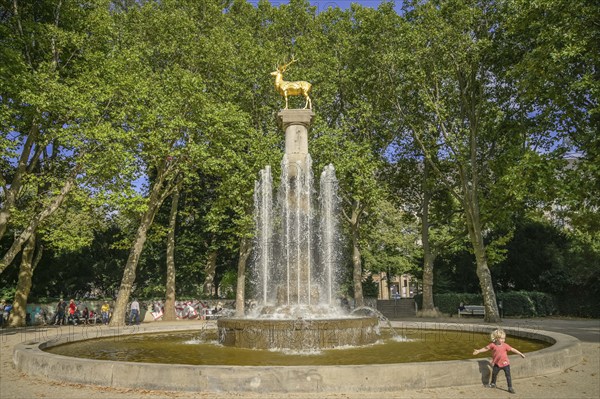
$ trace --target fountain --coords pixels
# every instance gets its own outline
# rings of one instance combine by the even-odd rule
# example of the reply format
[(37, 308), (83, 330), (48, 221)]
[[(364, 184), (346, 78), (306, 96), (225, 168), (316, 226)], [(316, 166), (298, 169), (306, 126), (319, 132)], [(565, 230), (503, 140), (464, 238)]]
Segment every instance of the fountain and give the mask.
[[(183, 364), (181, 352), (164, 351), (165, 336), (150, 338), (141, 333), (171, 333), (175, 331), (189, 332), (189, 325), (141, 325), (134, 329), (104, 328), (57, 331), (57, 337), (50, 337), (47, 331), (32, 331), (32, 337), (23, 336), (23, 342), (15, 347), (13, 358), (16, 369), (31, 375), (78, 383), (118, 387), (208, 392), (299, 393), (342, 393), (374, 391), (383, 394), (397, 391), (472, 384), (489, 378), (487, 359), (448, 360), (446, 346), (434, 340), (433, 347), (442, 347), (444, 354), (433, 355), (434, 361), (420, 363), (408, 353), (406, 347), (392, 349), (383, 344), (379, 353), (363, 346), (379, 340), (378, 318), (373, 311), (361, 316), (362, 308), (351, 314), (343, 312), (337, 300), (339, 267), (336, 209), (337, 203), (335, 170), (332, 165), (326, 167), (321, 177), (319, 197), (315, 196), (307, 136), (314, 115), (311, 110), (287, 110), (287, 95), (302, 94), (310, 105), (308, 82), (284, 82), (281, 75), (293, 60), (276, 71), (276, 86), (286, 96), (286, 109), (279, 113), (279, 120), (285, 132), (286, 148), (282, 163), (282, 178), (277, 202), (273, 198), (273, 181), (269, 166), (261, 171), (255, 194), (257, 232), (255, 250), (255, 289), (258, 306), (245, 317), (219, 319), (217, 323), (220, 345), (217, 351), (202, 350), (191, 356), (195, 359), (213, 357), (213, 362)], [(510, 335), (545, 341), (553, 346), (535, 352), (513, 366), (520, 377), (530, 377), (562, 371), (580, 362), (582, 354), (578, 339), (562, 334), (518, 328), (507, 328)], [(107, 357), (145, 351), (133, 350), (126, 340), (129, 335), (139, 342), (157, 341), (162, 354), (168, 357), (149, 364), (147, 359), (128, 361), (83, 358), (92, 338), (110, 337), (112, 346), (122, 345)], [(241, 365), (239, 357), (250, 359), (273, 351), (247, 351), (254, 349), (290, 349), (297, 351), (337, 352), (329, 362), (314, 361), (295, 364), (287, 358), (280, 363), (269, 361), (262, 365)], [(406, 330), (461, 331), (475, 337), (474, 333), (489, 333), (489, 325), (423, 323), (402, 322), (395, 326)], [(84, 349), (76, 349), (68, 356), (50, 353), (51, 348), (69, 347), (74, 341), (82, 341)], [(369, 353), (362, 352), (350, 360), (346, 352), (367, 348)], [(347, 346), (355, 347), (341, 351), (327, 349)], [(471, 344), (463, 352), (470, 356)], [(232, 358), (227, 366), (224, 361), (228, 356)], [(450, 333), (453, 346), (457, 338)], [(275, 351), (285, 357), (287, 351)], [(398, 363), (400, 357), (410, 363)], [(92, 350), (96, 356), (103, 350)], [(302, 360), (311, 357), (301, 353)], [(341, 367), (340, 356), (346, 361)], [(418, 354), (427, 352), (420, 347)]]
[(375, 342), (379, 338), (378, 317), (350, 315), (341, 310), (339, 299), (339, 250), (337, 181), (333, 165), (326, 166), (321, 174), (319, 196), (315, 195), (312, 160), (308, 150), (308, 133), (314, 114), (311, 110), (292, 110), (284, 109), (277, 115), (285, 134), (285, 152), (281, 165), (281, 182), (275, 201), (273, 194), (273, 179), (270, 166), (260, 171), (259, 178), (255, 185), (255, 210), (256, 232), (253, 281), (258, 305), (245, 317), (225, 318), (218, 320), (219, 338), (222, 345), (246, 348), (271, 349), (316, 350), (335, 347), (363, 345)]

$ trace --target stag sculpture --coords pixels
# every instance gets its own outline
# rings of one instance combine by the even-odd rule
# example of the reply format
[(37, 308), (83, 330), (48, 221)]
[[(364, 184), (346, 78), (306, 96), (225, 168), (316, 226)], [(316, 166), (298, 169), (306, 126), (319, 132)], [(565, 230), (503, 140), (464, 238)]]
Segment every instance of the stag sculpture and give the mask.
[(297, 61), (293, 56), (292, 60), (286, 64), (277, 67), (275, 71), (271, 72), (271, 75), (275, 76), (275, 88), (285, 99), (285, 109), (288, 109), (288, 96), (304, 96), (306, 100), (305, 109), (307, 108), (312, 109), (312, 102), (309, 95), (312, 85), (311, 83), (304, 81), (283, 81), (283, 74), (291, 64)]

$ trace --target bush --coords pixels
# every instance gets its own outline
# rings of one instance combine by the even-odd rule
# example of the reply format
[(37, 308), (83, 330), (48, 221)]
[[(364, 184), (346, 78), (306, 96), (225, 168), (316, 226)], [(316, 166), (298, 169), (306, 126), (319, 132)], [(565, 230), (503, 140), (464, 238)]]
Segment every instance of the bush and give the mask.
[(587, 295), (583, 293), (576, 293), (578, 294), (565, 295), (558, 298), (557, 302), (561, 314), (566, 315), (580, 317), (587, 317), (600, 318), (600, 301), (591, 295)]
[[(497, 300), (502, 302), (502, 315), (514, 317), (541, 317), (556, 314), (558, 308), (555, 298), (550, 294), (539, 292), (516, 291), (497, 293)], [(445, 293), (434, 295), (434, 304), (440, 312), (451, 315), (457, 313), (458, 306), (462, 302), (466, 305), (483, 305), (483, 300), (481, 294), (461, 293)], [(422, 295), (416, 295), (415, 300), (419, 308), (422, 309)]]
[(540, 292), (516, 291), (509, 292), (504, 292), (497, 295), (498, 300), (503, 302), (503, 316), (529, 317), (540, 317), (552, 315), (557, 313), (557, 307), (553, 296), (549, 294)]
[(16, 289), (16, 287), (12, 286), (10, 287), (0, 287), (0, 300), (10, 300), (12, 301), (15, 295)]
[[(482, 305), (483, 303), (481, 295), (469, 293), (443, 293), (443, 294), (434, 294), (434, 305), (440, 312), (451, 315), (457, 313), (458, 306), (462, 302), (466, 305)], [(415, 296), (415, 300), (419, 309), (422, 309), (422, 295), (420, 294)]]

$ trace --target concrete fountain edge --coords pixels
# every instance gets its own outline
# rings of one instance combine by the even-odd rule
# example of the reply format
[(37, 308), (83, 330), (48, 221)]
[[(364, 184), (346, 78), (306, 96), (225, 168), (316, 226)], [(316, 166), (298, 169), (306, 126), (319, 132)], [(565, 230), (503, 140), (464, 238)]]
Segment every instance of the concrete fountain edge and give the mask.
[[(140, 326), (117, 328), (103, 327), (95, 330), (79, 327), (71, 328), (51, 339), (43, 335), (23, 342), (14, 347), (13, 359), (16, 369), (30, 375), (74, 383), (125, 388), (175, 391), (284, 393), (289, 392), (384, 392), (466, 385), (486, 384), (490, 373), (487, 359), (474, 359), (413, 363), (373, 365), (317, 366), (203, 366), (105, 361), (61, 356), (43, 352), (43, 348), (86, 339), (124, 335), (208, 328), (216, 328), (215, 322), (203, 323), (197, 326), (154, 323)], [(554, 345), (535, 352), (528, 353), (525, 359), (517, 358), (510, 364), (514, 379), (540, 376), (563, 371), (581, 362), (582, 353), (579, 339), (565, 334), (528, 328), (503, 327), (508, 335), (543, 340)], [(423, 322), (394, 322), (394, 328), (398, 331), (415, 328), (445, 331), (452, 330), (488, 333), (497, 327), (491, 325)]]

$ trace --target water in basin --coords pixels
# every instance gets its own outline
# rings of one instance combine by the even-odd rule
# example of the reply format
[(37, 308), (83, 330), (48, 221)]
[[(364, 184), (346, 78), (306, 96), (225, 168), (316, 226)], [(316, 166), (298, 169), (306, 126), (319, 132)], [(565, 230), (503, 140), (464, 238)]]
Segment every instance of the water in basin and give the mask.
[[(197, 365), (227, 365), (262, 366), (384, 364), (449, 360), (471, 359), (473, 349), (482, 347), (489, 342), (489, 334), (464, 331), (409, 329), (402, 330), (400, 339), (394, 337), (390, 330), (382, 329), (382, 338), (374, 344), (356, 347), (325, 349), (315, 351), (263, 350), (229, 347), (218, 344), (217, 330), (210, 330), (130, 335), (95, 339), (71, 343), (48, 348), (48, 352), (62, 355), (104, 360)], [(510, 336), (510, 344), (525, 353), (543, 349), (551, 344), (544, 342)], [(478, 357), (486, 358), (483, 354)]]

